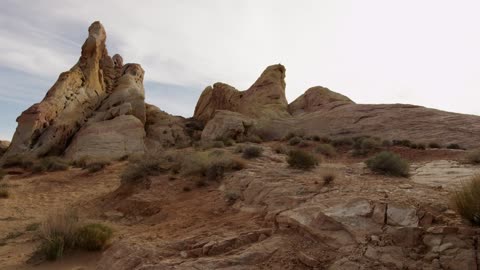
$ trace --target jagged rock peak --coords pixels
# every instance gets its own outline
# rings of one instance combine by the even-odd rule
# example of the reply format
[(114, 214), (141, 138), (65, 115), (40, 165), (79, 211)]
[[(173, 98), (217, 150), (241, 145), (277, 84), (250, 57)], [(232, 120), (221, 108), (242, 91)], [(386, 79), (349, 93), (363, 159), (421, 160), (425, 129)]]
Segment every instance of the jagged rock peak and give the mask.
[(279, 64), (267, 67), (253, 85), (248, 89), (244, 91), (240, 91), (229, 85), (222, 83), (216, 83), (211, 87), (207, 87), (202, 93), (198, 101), (195, 109), (194, 118), (206, 123), (214, 117), (216, 111), (221, 110), (226, 110), (240, 113), (250, 117), (259, 118), (270, 118), (285, 117), (289, 115), (287, 111), (288, 103), (285, 96), (285, 67)]
[(352, 100), (345, 96), (329, 89), (321, 86), (316, 86), (308, 89), (306, 92), (291, 103), (290, 103), (288, 107), (290, 114), (295, 115), (312, 112), (324, 110), (328, 110), (347, 104), (355, 104)]

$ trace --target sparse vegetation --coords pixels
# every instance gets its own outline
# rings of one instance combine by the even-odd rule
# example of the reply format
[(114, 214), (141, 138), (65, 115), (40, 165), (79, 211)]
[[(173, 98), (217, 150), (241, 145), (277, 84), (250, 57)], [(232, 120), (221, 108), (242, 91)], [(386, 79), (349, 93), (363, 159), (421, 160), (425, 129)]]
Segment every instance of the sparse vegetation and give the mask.
[(47, 218), (40, 226), (40, 230), (39, 235), (41, 240), (40, 251), (48, 260), (55, 260), (63, 256), (63, 254), (67, 249), (71, 249), (75, 247), (76, 232), (79, 225), (79, 218), (75, 211), (70, 210), (68, 211), (58, 212), (47, 217)]
[(6, 168), (19, 167), (24, 169), (28, 169), (32, 167), (34, 163), (32, 159), (24, 157), (17, 155), (7, 157), (2, 166), (4, 168)]
[(62, 159), (58, 157), (46, 157), (42, 159), (41, 159), (39, 163), (41, 167), (45, 169), (45, 171), (51, 172), (58, 171), (62, 171), (67, 170), (69, 166), (67, 162), (66, 162)]
[(422, 150), (426, 150), (426, 145), (423, 143), (418, 143), (417, 145), (417, 149)]
[(336, 147), (347, 146), (352, 146), (354, 144), (354, 140), (351, 138), (345, 137), (343, 138), (333, 139), (331, 144)]
[(113, 232), (111, 228), (105, 225), (96, 223), (92, 223), (81, 227), (76, 234), (76, 246), (83, 249), (90, 251), (102, 250), (106, 246), (108, 242), (111, 238), (113, 234)]
[(190, 155), (183, 160), (181, 167), (181, 172), (186, 175), (206, 177), (210, 180), (220, 180), (223, 176), (224, 172), (228, 171), (237, 170), (241, 170), (246, 166), (244, 161), (240, 159), (233, 157), (225, 152), (210, 152), (206, 151), (204, 152), (197, 152)]
[(333, 183), (333, 182), (337, 177), (337, 173), (335, 171), (331, 170), (327, 170), (321, 173), (324, 185), (327, 186)]
[(405, 139), (403, 140), (393, 140), (392, 143), (395, 147), (396, 146), (411, 147), (412, 143), (410, 140), (405, 140)]
[(436, 142), (432, 142), (428, 144), (429, 148), (435, 149), (439, 149), (443, 147), (438, 143)]
[(244, 148), (242, 156), (243, 158), (250, 159), (254, 158), (259, 157), (262, 155), (263, 149), (262, 147), (256, 146), (248, 146)]
[(0, 180), (1, 180), (5, 177), (6, 173), (5, 171), (0, 168)]
[(383, 148), (384, 147), (388, 147), (392, 146), (392, 141), (388, 140), (383, 140), (382, 143)]
[(288, 153), (288, 157), (287, 161), (290, 166), (290, 167), (304, 170), (308, 170), (313, 168), (318, 165), (319, 162), (317, 158), (313, 155), (309, 153), (302, 150), (292, 150)]
[(471, 222), (476, 225), (480, 225), (480, 204), (478, 203), (480, 200), (480, 175), (474, 175), (468, 183), (464, 183), (463, 187), (455, 193), (454, 197), (454, 201), (458, 210), (462, 217), (463, 217)]
[(274, 152), (278, 154), (286, 154), (288, 150), (287, 149), (285, 146), (278, 144), (277, 146), (276, 144), (273, 148)]
[(291, 137), (293, 138), (289, 139), (288, 144), (293, 146), (296, 145), (297, 145), (302, 142), (302, 139), (299, 137)]
[(27, 225), (25, 230), (30, 232), (33, 231), (37, 231), (39, 229), (40, 225), (40, 223), (32, 223), (28, 225)]
[(476, 165), (479, 165), (480, 163), (480, 148), (479, 150), (475, 150), (467, 154), (467, 159), (468, 163)]
[(461, 150), (463, 149), (460, 145), (455, 143), (450, 143), (452, 144), (448, 144), (446, 148), (448, 149)]
[(94, 161), (96, 162), (89, 163), (86, 167), (89, 173), (93, 173), (98, 172), (102, 170), (107, 166), (110, 165), (110, 162), (104, 161)]
[(154, 154), (149, 154), (139, 158), (135, 158), (130, 160), (128, 165), (122, 173), (121, 178), (121, 184), (134, 184), (141, 183), (147, 180), (148, 176), (153, 176), (168, 171), (168, 169), (164, 163), (169, 162), (165, 160), (165, 156)]
[(0, 198), (1, 198), (5, 199), (9, 197), (9, 195), (10, 195), (6, 184), (0, 184)]
[(317, 153), (321, 154), (326, 157), (333, 157), (337, 155), (335, 147), (330, 144), (323, 143), (318, 145), (315, 150)]
[(380, 141), (376, 139), (368, 137), (362, 137), (355, 140), (353, 156), (365, 156), (371, 153), (380, 149)]
[(409, 166), (408, 162), (403, 159), (395, 153), (385, 151), (376, 155), (370, 159), (366, 161), (366, 164), (372, 171), (387, 175), (395, 176), (408, 177), (409, 175)]

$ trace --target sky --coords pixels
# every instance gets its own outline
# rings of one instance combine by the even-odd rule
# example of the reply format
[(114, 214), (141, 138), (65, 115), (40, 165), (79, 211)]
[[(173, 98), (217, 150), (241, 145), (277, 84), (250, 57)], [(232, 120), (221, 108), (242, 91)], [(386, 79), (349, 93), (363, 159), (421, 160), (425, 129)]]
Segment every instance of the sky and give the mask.
[(286, 67), (287, 99), (292, 101), (310, 87), (320, 85), (341, 93), (358, 103), (406, 103), (463, 113), (480, 115), (480, 28), (480, 1), (407, 0), (397, 1), (375, 0), (295, 0), (201, 0), (114, 1), (70, 0), (0, 0), (0, 139), (10, 140), (16, 127), (16, 117), (35, 102), (39, 102), (61, 73), (71, 68), (78, 60), (82, 45), (88, 34), (87, 28), (93, 21), (100, 20), (107, 30), (107, 45), (110, 55), (121, 54), (125, 62), (140, 63), (145, 71), (145, 88), (147, 101), (170, 113), (187, 117), (192, 116), (197, 99), (205, 87), (219, 81), (230, 84), (240, 90), (246, 90), (268, 65), (280, 63)]

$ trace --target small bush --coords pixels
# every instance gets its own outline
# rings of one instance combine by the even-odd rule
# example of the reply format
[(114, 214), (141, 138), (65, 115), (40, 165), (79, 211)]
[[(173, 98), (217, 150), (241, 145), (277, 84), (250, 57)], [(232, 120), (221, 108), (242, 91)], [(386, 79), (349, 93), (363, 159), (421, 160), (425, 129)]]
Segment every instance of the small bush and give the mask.
[(294, 137), (290, 139), (289, 140), (288, 142), (290, 146), (291, 144), (292, 146), (297, 145), (302, 142), (302, 139), (299, 137)]
[(8, 189), (7, 189), (6, 185), (0, 185), (0, 198), (4, 198), (4, 199), (8, 198), (10, 194), (9, 193)]
[(0, 180), (1, 180), (5, 177), (6, 173), (5, 171), (0, 168)]
[(169, 161), (164, 159), (168, 157), (153, 154), (151, 155), (145, 155), (139, 158), (130, 160), (128, 165), (122, 173), (121, 178), (121, 184), (135, 184), (142, 183), (147, 180), (148, 176), (155, 176), (165, 172), (169, 169), (163, 164)]
[(40, 230), (39, 234), (41, 242), (40, 251), (48, 260), (55, 260), (63, 255), (64, 251), (68, 249), (74, 248), (79, 221), (77, 214), (73, 211), (64, 211), (49, 216), (40, 226)]
[(471, 152), (467, 155), (467, 159), (468, 163), (476, 165), (479, 165), (480, 163), (480, 150), (476, 150)]
[(273, 148), (274, 152), (278, 154), (286, 154), (287, 152), (287, 148), (285, 146), (281, 145), (275, 145)]
[(211, 145), (212, 148), (221, 148), (225, 147), (225, 145), (223, 141), (213, 141)]
[(318, 163), (319, 163), (317, 158), (311, 154), (301, 150), (292, 150), (288, 153), (288, 157), (287, 161), (290, 166), (290, 167), (304, 170), (308, 170), (318, 165)]
[(397, 146), (410, 147), (412, 143), (410, 140), (393, 140), (392, 142), (394, 146)]
[(454, 201), (460, 215), (471, 222), (476, 225), (480, 225), (480, 204), (478, 203), (480, 200), (480, 175), (474, 175), (468, 183), (465, 183), (461, 189), (455, 193), (454, 197)]
[(332, 184), (335, 179), (336, 179), (337, 175), (335, 171), (332, 170), (328, 170), (322, 173), (322, 178), (325, 186)]
[(197, 152), (189, 156), (183, 161), (181, 166), (181, 170), (183, 174), (191, 176), (195, 175), (197, 176), (206, 177), (210, 180), (217, 180), (222, 179), (225, 171), (240, 170), (245, 167), (245, 162), (237, 158), (232, 157), (224, 152), (216, 154), (214, 154), (211, 152)]
[(19, 167), (25, 169), (30, 169), (33, 165), (34, 163), (32, 159), (18, 155), (14, 155), (7, 158), (6, 159), (1, 167), (6, 168)]
[(351, 138), (338, 138), (340, 139), (336, 139), (332, 140), (332, 145), (336, 147), (347, 146), (352, 146), (354, 144), (354, 140)]
[(295, 130), (297, 131), (292, 131), (287, 133), (287, 135), (282, 139), (286, 141), (287, 141), (295, 137), (299, 137), (300, 139), (304, 137), (305, 135), (305, 131), (303, 130)]
[(391, 152), (384, 151), (378, 154), (366, 161), (366, 164), (372, 171), (388, 175), (405, 177), (409, 176), (409, 164), (399, 156)]
[(182, 190), (185, 192), (190, 192), (191, 190), (191, 188), (187, 186), (185, 186), (185, 188), (184, 186)]
[(388, 140), (383, 140), (382, 143), (383, 148), (384, 147), (388, 147), (392, 146), (392, 141)]
[(261, 156), (263, 151), (263, 148), (256, 146), (248, 146), (243, 150), (243, 154), (242, 157), (248, 159), (256, 158)]
[(428, 144), (429, 148), (435, 149), (439, 149), (443, 147), (438, 143), (434, 142), (432, 142)]
[(106, 246), (108, 242), (111, 238), (113, 234), (112, 229), (105, 225), (101, 224), (94, 223), (90, 224), (81, 227), (78, 231), (76, 235), (76, 245), (80, 248), (90, 251), (102, 250)]
[(66, 162), (62, 159), (58, 157), (47, 157), (40, 160), (40, 166), (44, 168), (47, 172), (62, 171), (67, 170), (69, 166), (67, 162)]
[(250, 134), (245, 140), (247, 142), (249, 142), (259, 144), (263, 142), (262, 138), (259, 136), (254, 134)]
[(418, 143), (417, 145), (417, 149), (422, 150), (426, 150), (426, 145), (423, 143)]
[(93, 173), (98, 172), (102, 170), (107, 166), (111, 164), (110, 163), (106, 161), (95, 161), (97, 162), (93, 162), (87, 165), (86, 168), (87, 169), (89, 173)]
[(315, 151), (320, 154), (324, 155), (326, 157), (332, 157), (336, 156), (336, 151), (335, 147), (330, 144), (320, 144), (316, 147)]
[(242, 153), (245, 147), (244, 145), (237, 145), (234, 150), (235, 153)]
[(369, 137), (364, 137), (359, 139), (355, 140), (353, 155), (354, 156), (365, 156), (369, 154), (380, 149), (380, 141)]
[(459, 144), (453, 143), (452, 144), (448, 144), (446, 148), (448, 149), (452, 149), (459, 150), (463, 149)]
[(309, 147), (311, 145), (308, 141), (302, 140), (298, 145), (298, 147), (305, 148)]
[(313, 141), (319, 142), (321, 140), (320, 136), (316, 135), (315, 135), (311, 137)]

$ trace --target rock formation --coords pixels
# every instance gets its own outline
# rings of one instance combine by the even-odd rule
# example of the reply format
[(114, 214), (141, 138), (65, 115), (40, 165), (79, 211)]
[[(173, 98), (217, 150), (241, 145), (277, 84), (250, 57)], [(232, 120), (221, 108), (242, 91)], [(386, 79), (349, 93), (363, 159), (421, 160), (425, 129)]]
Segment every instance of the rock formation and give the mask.
[(289, 112), (293, 115), (297, 115), (303, 113), (309, 113), (317, 111), (327, 111), (335, 108), (341, 106), (349, 104), (355, 104), (347, 97), (323, 87), (317, 86), (309, 89), (302, 95), (288, 105)]
[[(89, 28), (89, 35), (83, 46), (80, 59), (69, 71), (62, 73), (57, 81), (47, 93), (44, 99), (39, 103), (35, 104), (21, 114), (17, 120), (18, 126), (13, 138), (11, 146), (5, 154), (4, 159), (16, 155), (36, 157), (51, 155), (63, 155), (67, 158), (75, 160), (85, 157), (108, 159), (113, 159), (132, 154), (143, 154), (145, 150), (145, 140), (147, 133), (145, 126), (148, 122), (149, 139), (163, 141), (166, 136), (155, 134), (154, 126), (156, 117), (147, 120), (147, 106), (144, 101), (145, 95), (143, 84), (144, 71), (139, 64), (123, 64), (123, 58), (119, 55), (109, 56), (106, 47), (106, 33), (100, 22), (94, 22)], [(183, 121), (183, 118), (167, 115), (166, 118), (178, 123)]]
[(288, 104), (285, 95), (285, 69), (281, 64), (269, 66), (249, 89), (244, 91), (239, 91), (229, 85), (221, 83), (214, 84), (213, 87), (208, 87), (204, 90), (199, 99), (195, 109), (194, 118), (204, 122), (205, 123), (214, 118), (216, 110), (227, 110), (240, 113), (248, 117), (263, 118), (283, 118), (289, 115), (287, 110)]
[(8, 141), (4, 141), (0, 140), (0, 157), (6, 152), (10, 144), (10, 142)]

